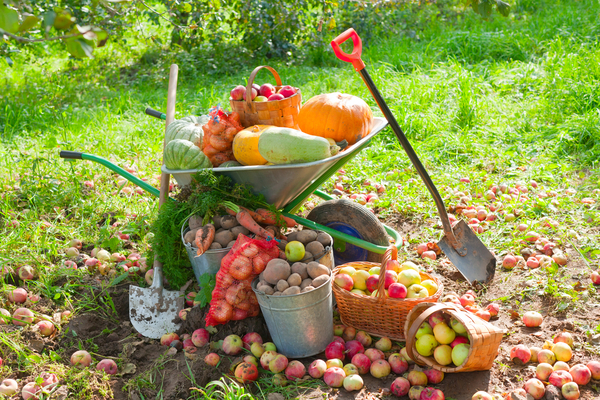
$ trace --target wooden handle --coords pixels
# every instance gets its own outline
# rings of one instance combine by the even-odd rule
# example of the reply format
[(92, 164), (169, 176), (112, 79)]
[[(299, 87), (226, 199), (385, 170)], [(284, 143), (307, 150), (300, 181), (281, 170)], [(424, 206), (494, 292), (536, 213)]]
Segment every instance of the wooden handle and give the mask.
[(276, 81), (277, 86), (281, 86), (282, 82), (279, 75), (276, 70), (269, 66), (259, 66), (254, 69), (250, 75), (246, 89), (246, 102), (249, 108), (251, 107), (252, 101), (251, 95), (252, 85), (257, 74), (260, 70), (264, 68), (269, 70), (274, 76)]
[[(176, 99), (176, 94), (178, 74), (178, 67), (176, 64), (171, 64), (170, 70), (167, 98), (167, 105), (165, 129), (165, 138), (163, 144), (163, 164), (164, 162), (164, 149), (166, 145), (166, 130), (169, 125), (174, 119)], [(170, 183), (170, 174), (161, 173), (159, 203), (159, 207), (164, 203), (168, 196)]]
[(382, 301), (385, 301), (386, 298), (385, 293), (385, 274), (386, 268), (388, 261), (397, 259), (397, 248), (392, 245), (385, 251), (381, 265), (378, 284), (377, 289), (377, 298)]

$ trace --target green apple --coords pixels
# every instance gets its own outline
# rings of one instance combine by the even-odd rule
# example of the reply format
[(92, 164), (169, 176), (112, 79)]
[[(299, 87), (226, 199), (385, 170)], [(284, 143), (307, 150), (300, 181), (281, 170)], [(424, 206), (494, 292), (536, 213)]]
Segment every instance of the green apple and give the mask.
[(350, 292), (352, 293), (364, 295), (368, 295), (367, 294), (365, 291), (358, 289), (352, 289)]
[(428, 322), (423, 322), (425, 323), (422, 323), (417, 332), (415, 335), (416, 339), (418, 339), (422, 336), (426, 334), (433, 334), (433, 330), (431, 326)]
[(263, 96), (259, 96), (255, 97), (253, 101), (258, 102), (264, 102), (268, 101), (267, 97)]
[(430, 356), (433, 354), (434, 350), (439, 344), (433, 335), (429, 334), (425, 334), (418, 339), (415, 345), (418, 353), (423, 356)]
[(406, 298), (425, 298), (429, 296), (427, 289), (422, 286), (417, 284), (414, 284), (409, 287), (408, 286), (407, 294)]
[(305, 250), (304, 246), (301, 242), (297, 241), (292, 241), (287, 243), (285, 247), (285, 253), (287, 260), (291, 262), (295, 262), (299, 261), (303, 259), (305, 254)]
[(400, 265), (399, 272), (401, 272), (407, 269), (412, 269), (418, 272), (420, 271), (418, 266), (412, 262), (408, 261), (406, 261)]
[(368, 271), (370, 275), (379, 275), (380, 273), (380, 267), (373, 267)]
[(436, 347), (433, 354), (435, 361), (444, 366), (448, 365), (453, 362), (452, 361), (452, 348), (448, 345), (441, 345), (437, 347)]
[(354, 282), (354, 288), (356, 289), (365, 290), (367, 289), (366, 280), (371, 276), (368, 271), (362, 270), (358, 270), (352, 275), (351, 276)]
[(465, 360), (468, 356), (470, 348), (469, 344), (462, 343), (457, 345), (452, 349), (452, 355), (451, 353), (452, 361), (457, 367), (461, 365)]
[(412, 285), (415, 284), (420, 284), (421, 280), (419, 272), (412, 269), (408, 269), (401, 271), (398, 275), (398, 282), (402, 284), (408, 288)]
[(340, 269), (339, 273), (344, 274), (348, 274), (346, 275), (352, 276), (356, 271), (355, 267), (347, 266)]
[(276, 352), (277, 349), (276, 348), (275, 344), (271, 342), (265, 342), (267, 343), (263, 343), (263, 348), (264, 346), (265, 351), (271, 351)]
[(434, 295), (437, 291), (438, 290), (438, 286), (435, 281), (431, 280), (428, 279), (421, 282), (421, 286), (425, 287), (427, 289), (430, 296)]
[(455, 332), (459, 335), (464, 336), (467, 332), (465, 327), (464, 326), (464, 325), (454, 318), (452, 318), (450, 322), (450, 325)]
[(444, 322), (439, 322), (441, 323), (436, 324), (433, 330), (434, 335), (437, 341), (441, 344), (450, 344), (454, 340), (456, 336), (456, 332), (451, 328)]

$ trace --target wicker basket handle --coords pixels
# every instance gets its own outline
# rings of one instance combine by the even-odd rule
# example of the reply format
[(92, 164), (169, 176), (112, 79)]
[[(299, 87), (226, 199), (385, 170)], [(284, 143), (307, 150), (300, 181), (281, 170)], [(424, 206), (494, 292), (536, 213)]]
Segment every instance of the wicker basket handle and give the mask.
[(415, 336), (422, 323), (426, 321), (432, 314), (438, 311), (445, 310), (458, 310), (458, 308), (444, 303), (438, 303), (434, 305), (429, 307), (418, 316), (412, 323), (407, 333), (406, 338), (406, 350), (409, 357), (414, 361), (417, 359), (414, 355), (412, 350), (414, 346), (415, 340)]
[(246, 89), (246, 102), (249, 108), (251, 107), (252, 101), (251, 95), (252, 85), (257, 74), (261, 69), (266, 68), (274, 75), (277, 86), (281, 86), (282, 82), (279, 75), (276, 70), (269, 66), (259, 66), (254, 69), (250, 75)]
[(397, 260), (398, 249), (395, 245), (390, 245), (386, 250), (384, 254), (380, 270), (378, 286), (377, 287), (377, 296), (378, 300), (385, 301), (386, 298), (385, 293), (385, 274), (386, 268), (388, 261), (393, 260)]

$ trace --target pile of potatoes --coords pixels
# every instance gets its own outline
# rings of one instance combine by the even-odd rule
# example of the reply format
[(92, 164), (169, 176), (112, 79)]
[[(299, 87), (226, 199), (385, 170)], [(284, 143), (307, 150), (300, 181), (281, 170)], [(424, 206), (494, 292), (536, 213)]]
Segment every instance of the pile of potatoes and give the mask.
[(300, 241), (305, 247), (305, 255), (301, 262), (307, 263), (320, 258), (325, 252), (325, 247), (330, 246), (331, 242), (330, 236), (325, 233), (307, 229), (296, 231), (287, 234), (287, 241), (282, 240), (279, 246), (281, 250), (285, 250), (286, 243), (293, 241)]
[(315, 261), (307, 262), (309, 263), (297, 262), (291, 265), (285, 260), (278, 258), (268, 262), (265, 269), (259, 276), (258, 290), (263, 292), (267, 295), (278, 296), (293, 295), (308, 292), (317, 288), (327, 282), (330, 276), (331, 272), (328, 267)]
[[(213, 217), (213, 224), (216, 230), (213, 242), (210, 247), (210, 249), (214, 249), (229, 248), (233, 246), (239, 234), (244, 234), (245, 236), (249, 236), (249, 230), (239, 224), (235, 216), (227, 215), (222, 216), (217, 216)], [(191, 244), (193, 248), (197, 246), (194, 243), (197, 230), (203, 226), (202, 221), (202, 216), (194, 215), (188, 219), (189, 231), (184, 236), (185, 242)]]

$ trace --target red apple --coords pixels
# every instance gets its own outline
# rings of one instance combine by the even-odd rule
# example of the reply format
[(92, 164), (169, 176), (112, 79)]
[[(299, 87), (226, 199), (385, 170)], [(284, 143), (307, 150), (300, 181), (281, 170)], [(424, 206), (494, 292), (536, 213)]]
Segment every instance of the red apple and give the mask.
[(510, 357), (512, 361), (518, 364), (525, 364), (530, 361), (531, 353), (528, 347), (522, 344), (520, 344), (513, 347), (510, 352)]
[(204, 359), (205, 363), (206, 363), (211, 366), (215, 367), (219, 364), (220, 360), (220, 356), (216, 353), (213, 352), (206, 355), (206, 356)]
[(544, 384), (539, 379), (533, 378), (527, 381), (524, 386), (525, 391), (529, 394), (535, 399), (538, 400), (544, 397), (545, 391)]
[(345, 327), (343, 332), (342, 337), (344, 341), (350, 341), (354, 339), (356, 335), (356, 329), (351, 327)]
[(460, 301), (463, 307), (468, 306), (473, 306), (475, 303), (475, 299), (472, 295), (468, 294), (464, 294), (464, 295), (460, 297)]
[(325, 355), (327, 359), (337, 359), (344, 360), (345, 356), (345, 346), (337, 341), (333, 341), (335, 342), (331, 342), (326, 348), (325, 351)]
[(337, 274), (334, 279), (334, 283), (339, 287), (348, 291), (351, 291), (353, 287), (354, 283), (354, 282), (351, 276), (341, 273), (343, 274)]
[(352, 359), (356, 354), (360, 353), (364, 353), (364, 347), (359, 341), (355, 340), (351, 340), (345, 343), (346, 353), (346, 354), (349, 359)]
[(444, 372), (433, 369), (427, 369), (423, 371), (425, 374), (427, 378), (428, 383), (431, 384), (439, 384), (444, 378)]
[(327, 369), (325, 361), (318, 359), (319, 360), (314, 360), (309, 366), (308, 370), (308, 374), (313, 378), (316, 379), (320, 379), (324, 374)]
[(19, 303), (24, 303), (27, 299), (27, 292), (25, 289), (21, 288), (15, 288), (17, 289), (9, 290), (7, 292), (7, 297), (10, 302)]
[(508, 270), (511, 270), (516, 266), (517, 262), (516, 258), (513, 255), (509, 254), (505, 256), (503, 262), (503, 267)]
[(356, 334), (355, 339), (359, 341), (364, 347), (369, 347), (372, 343), (372, 339), (370, 335), (364, 331), (358, 331)]
[(553, 339), (554, 343), (562, 342), (567, 344), (572, 348), (574, 344), (573, 336), (568, 332), (562, 332), (558, 333)]
[(28, 325), (32, 323), (34, 319), (34, 315), (32, 311), (26, 308), (19, 308), (14, 311), (12, 318), (13, 318), (13, 323), (14, 325), (23, 326)]
[(342, 368), (336, 367), (331, 367), (326, 370), (324, 374), (323, 378), (326, 384), (331, 387), (341, 387), (346, 376), (346, 375)]
[[(257, 97), (258, 93), (256, 89), (253, 87), (251, 90), (251, 100), (253, 100)], [(246, 100), (246, 91), (245, 89), (242, 96), (243, 100)]]
[(285, 370), (285, 375), (287, 379), (292, 381), (302, 379), (306, 373), (306, 369), (304, 365), (300, 361), (294, 360), (290, 362)]
[(268, 97), (268, 101), (274, 101), (283, 100), (285, 97), (282, 95), (278, 93), (275, 93)]
[(179, 336), (175, 333), (165, 333), (161, 338), (161, 342), (160, 340), (161, 345), (165, 346), (169, 346), (174, 340), (179, 340)]
[(91, 363), (92, 361), (91, 356), (87, 351), (83, 350), (80, 350), (73, 353), (70, 359), (71, 364), (76, 367), (81, 368), (88, 367)]
[(222, 350), (228, 355), (235, 355), (239, 354), (242, 350), (244, 346), (242, 339), (237, 335), (228, 335), (223, 341)]
[(492, 303), (487, 306), (486, 305), (486, 309), (489, 313), (491, 317), (494, 317), (498, 315), (499, 311), (499, 305), (494, 303)]
[(291, 86), (287, 85), (285, 86), (284, 86), (277, 92), (280, 94), (285, 98), (286, 98), (290, 97), (296, 93), (296, 89)]
[(264, 343), (262, 338), (259, 333), (254, 332), (250, 332), (243, 336), (242, 339), (244, 346), (247, 350), (250, 350), (251, 345), (256, 342), (260, 344)]
[(549, 377), (554, 371), (553, 366), (547, 363), (540, 363), (536, 368), (536, 378), (542, 381), (547, 381)]
[(240, 85), (237, 86), (231, 90), (230, 95), (232, 99), (238, 101), (243, 99), (244, 97), (245, 92), (246, 88), (244, 86)]
[(408, 373), (407, 378), (410, 383), (411, 383), (411, 386), (423, 386), (427, 385), (428, 381), (427, 382), (427, 377), (424, 372), (415, 370), (413, 370)]
[(399, 283), (393, 283), (389, 286), (388, 293), (389, 297), (392, 298), (399, 298), (401, 299), (406, 298), (407, 293), (407, 289), (403, 284)]
[(378, 360), (373, 361), (370, 368), (370, 372), (373, 377), (378, 378), (384, 378), (390, 374), (391, 370), (391, 368), (389, 364), (386, 360), (382, 359), (378, 359)]
[(600, 362), (598, 361), (591, 361), (585, 366), (587, 366), (591, 373), (593, 379), (596, 380), (600, 380)]
[(208, 344), (209, 340), (209, 333), (206, 329), (202, 328), (195, 330), (192, 335), (191, 339), (194, 345), (198, 347), (202, 347)]
[(457, 345), (462, 343), (469, 344), (469, 341), (467, 337), (461, 336), (456, 336), (454, 340), (450, 343), (450, 346), (453, 348)]
[(114, 360), (108, 359), (103, 359), (97, 364), (96, 369), (100, 371), (101, 370), (110, 375), (115, 375), (118, 371), (117, 365)]
[(266, 83), (261, 86), (260, 87), (259, 91), (259, 95), (269, 98), (272, 95), (276, 93), (276, 89), (275, 88), (272, 84), (268, 83)]
[(236, 368), (234, 374), (239, 383), (247, 383), (252, 382), (257, 380), (259, 375), (257, 366), (251, 363), (245, 362), (239, 363)]
[(581, 385), (585, 385), (591, 381), (592, 375), (590, 369), (586, 366), (582, 364), (577, 364), (570, 368), (569, 372), (572, 377), (574, 382), (581, 386)]
[(438, 389), (430, 387), (426, 387), (421, 393), (420, 398), (420, 400), (445, 400), (445, 397), (442, 391)]
[(409, 381), (405, 378), (401, 377), (398, 377), (392, 382), (390, 390), (392, 394), (398, 397), (402, 397), (407, 395), (411, 386)]
[(373, 348), (369, 348), (367, 349), (366, 349), (364, 354), (373, 362), (377, 360), (384, 359), (385, 359), (385, 357), (384, 353), (380, 350)]
[(566, 383), (574, 381), (570, 373), (566, 371), (560, 370), (556, 371), (554, 371), (549, 377), (548, 379), (549, 383), (559, 388), (563, 388), (561, 387)]
[(379, 280), (379, 275), (375, 274), (376, 275), (371, 275), (367, 278), (366, 282), (367, 290), (370, 292), (372, 292), (376, 290), (378, 286)]
[(408, 364), (406, 360), (398, 353), (393, 353), (395, 354), (391, 354), (388, 358), (388, 363), (389, 363), (393, 373), (397, 374), (398, 375), (402, 374), (408, 370)]

